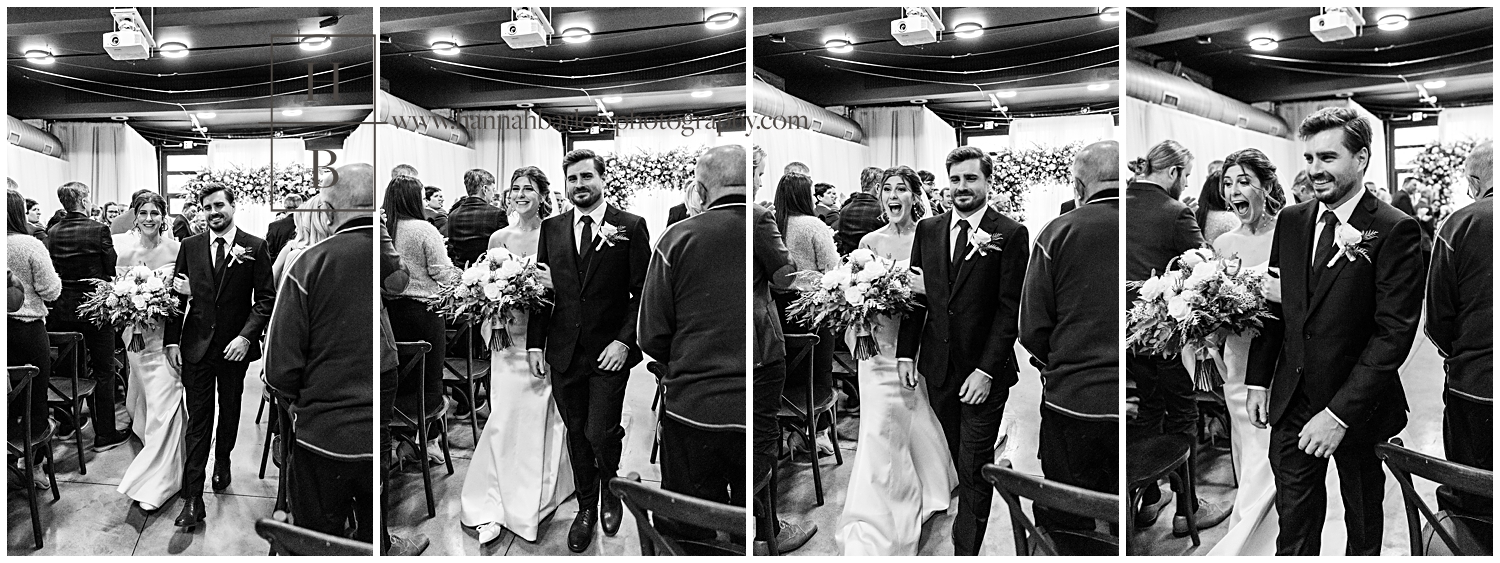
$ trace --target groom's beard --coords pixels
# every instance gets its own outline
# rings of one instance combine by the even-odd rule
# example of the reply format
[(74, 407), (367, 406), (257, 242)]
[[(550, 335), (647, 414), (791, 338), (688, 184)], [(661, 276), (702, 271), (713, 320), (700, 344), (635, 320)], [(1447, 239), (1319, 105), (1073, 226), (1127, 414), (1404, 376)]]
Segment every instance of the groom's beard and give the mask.
[(1361, 178), (1342, 179), (1332, 173), (1325, 171), (1309, 176), (1313, 197), (1326, 205), (1331, 206), (1341, 200), (1355, 188), (1360, 182)]
[[(966, 188), (959, 188), (950, 192), (953, 203), (953, 207), (964, 214), (968, 214), (983, 208), (988, 203), (984, 195), (987, 193)], [(965, 202), (960, 201), (966, 196), (968, 200)]]

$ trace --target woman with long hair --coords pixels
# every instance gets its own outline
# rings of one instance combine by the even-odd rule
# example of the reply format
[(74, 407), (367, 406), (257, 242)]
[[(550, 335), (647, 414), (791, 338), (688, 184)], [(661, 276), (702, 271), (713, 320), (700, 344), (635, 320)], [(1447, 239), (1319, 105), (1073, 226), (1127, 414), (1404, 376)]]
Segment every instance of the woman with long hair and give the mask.
[(1197, 201), (1197, 208), (1195, 212), (1195, 217), (1206, 241), (1213, 241), (1220, 235), (1235, 229), (1239, 224), (1238, 219), (1230, 212), (1224, 199), (1221, 167), (1220, 171), (1212, 171), (1204, 183)]
[[(834, 231), (815, 215), (813, 183), (810, 177), (799, 173), (787, 173), (779, 180), (774, 200), (774, 215), (789, 254), (797, 271), (825, 272), (839, 267), (840, 261), (833, 238)], [(803, 361), (814, 362), (814, 401), (821, 404), (834, 392), (832, 371), (835, 336), (831, 331), (819, 331), (819, 341), (813, 353)], [(812, 328), (786, 322), (785, 310), (797, 297), (797, 293), (789, 291), (773, 293), (783, 320), (783, 332), (789, 334), (807, 334)], [(806, 385), (798, 378), (788, 378), (782, 395), (789, 398), (806, 397)], [(819, 432), (816, 456), (833, 455), (833, 445)], [(793, 434), (792, 448), (795, 453), (814, 449), (813, 445), (803, 443), (799, 435)], [(787, 365), (788, 373), (802, 373), (797, 366)]]
[[(49, 431), (47, 397), (50, 372), (49, 343), (45, 322), (48, 312), (45, 302), (57, 300), (61, 294), (62, 282), (54, 267), (48, 251), (40, 240), (31, 235), (27, 221), (25, 199), (14, 189), (8, 191), (7, 226), (7, 249), (8, 273), (11, 280), (19, 285), (24, 296), (21, 307), (8, 313), (7, 326), (7, 366), (35, 366), (41, 371), (31, 384), (29, 395), (9, 404), (8, 436), (18, 436), (25, 422), (20, 418), (26, 405), (20, 401), (30, 401), (33, 438)], [(49, 482), (44, 474), (39, 473), (22, 478), (31, 478), (41, 488), (47, 488)]]
[[(336, 230), (325, 221), (318, 220), (319, 213), (304, 212), (291, 212), (294, 226), (294, 236), (279, 252), (272, 268), (273, 278), (278, 288), (290, 266), (301, 253), (313, 245), (332, 236)], [(301, 204), (301, 209), (308, 210), (321, 208), (327, 200), (320, 195), (315, 195)]]

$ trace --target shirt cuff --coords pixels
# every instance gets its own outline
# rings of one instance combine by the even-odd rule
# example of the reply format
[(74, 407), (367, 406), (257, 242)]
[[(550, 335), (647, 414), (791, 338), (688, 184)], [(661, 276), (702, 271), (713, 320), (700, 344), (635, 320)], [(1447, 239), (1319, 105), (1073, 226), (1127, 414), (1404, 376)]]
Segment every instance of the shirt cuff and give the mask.
[(180, 348), (180, 344), (166, 344), (164, 348)]
[(1334, 419), (1342, 428), (1347, 429), (1350, 427), (1335, 414), (1330, 410), (1332, 409), (1325, 408), (1323, 412), (1327, 413), (1330, 417)]
[(974, 372), (984, 376), (987, 379), (992, 381), (993, 377), (982, 369), (975, 368)]
[(898, 364), (902, 362), (910, 363), (914, 363), (914, 359), (910, 358), (897, 358), (897, 360)]
[(630, 347), (630, 346), (618, 340), (615, 340), (611, 343), (616, 343), (627, 348), (627, 351)]
[(540, 348), (528, 348), (527, 350), (528, 354), (530, 352), (543, 352), (544, 350)]
[(1248, 385), (1244, 386), (1248, 389), (1253, 390), (1266, 391), (1269, 389), (1262, 386), (1252, 385)]

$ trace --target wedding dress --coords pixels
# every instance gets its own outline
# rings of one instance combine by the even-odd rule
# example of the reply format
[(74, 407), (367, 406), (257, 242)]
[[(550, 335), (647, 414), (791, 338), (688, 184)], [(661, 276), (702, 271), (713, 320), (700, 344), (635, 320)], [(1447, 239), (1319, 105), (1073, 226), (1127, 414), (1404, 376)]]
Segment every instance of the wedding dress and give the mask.
[(461, 496), (461, 524), (473, 527), (491, 523), (500, 525), (529, 542), (536, 542), (540, 523), (574, 492), (574, 481), (566, 449), (566, 431), (552, 395), (551, 379), (532, 377), (525, 347), (527, 316), (520, 312), (507, 326), (511, 347), (492, 349), (490, 393), (492, 412), (485, 424), (463, 484)]
[[(126, 352), (130, 368), (126, 407), (131, 416), (131, 431), (142, 440), (143, 446), (126, 470), (117, 491), (144, 505), (159, 507), (179, 490), (182, 482), (185, 455), (184, 438), (186, 423), (185, 395), (180, 373), (170, 367), (165, 356), (163, 338), (165, 325), (164, 321), (144, 334), (145, 348), (139, 352)], [(173, 276), (174, 264), (169, 264), (155, 270), (169, 279)], [(126, 328), (123, 342), (130, 343), (134, 333), (131, 328)], [(118, 267), (118, 271), (123, 274), (129, 267)]]
[(880, 353), (871, 359), (859, 362), (858, 372), (861, 409), (858, 447), (836, 538), (845, 555), (917, 555), (923, 522), (931, 515), (948, 509), (957, 479), (945, 436), (929, 401), (925, 384), (920, 384), (914, 389), (906, 388), (898, 376), (895, 355), (899, 321), (882, 316), (875, 333)]

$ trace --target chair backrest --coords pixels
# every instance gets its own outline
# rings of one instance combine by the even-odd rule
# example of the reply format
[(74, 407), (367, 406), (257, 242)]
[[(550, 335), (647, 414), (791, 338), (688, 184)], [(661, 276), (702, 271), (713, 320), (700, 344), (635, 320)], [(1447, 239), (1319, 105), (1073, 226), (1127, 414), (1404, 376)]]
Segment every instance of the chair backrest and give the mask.
[[(610, 491), (618, 497), (635, 518), (643, 556), (666, 555), (678, 556), (699, 555), (686, 551), (680, 541), (664, 536), (653, 526), (649, 515), (655, 515), (725, 533), (740, 546), (745, 545), (747, 514), (745, 509), (713, 502), (641, 484), (639, 474), (633, 472), (625, 477), (615, 477), (609, 481)], [(728, 555), (733, 553), (721, 548), (722, 554)]]
[[(1009, 460), (1002, 460), (996, 464), (987, 464), (982, 469), (982, 474), (997, 490), (1009, 508), (1016, 545), (1017, 555), (1029, 555), (1031, 548), (1031, 539), (1035, 541), (1037, 549), (1046, 555), (1060, 555), (1057, 546), (1045, 531), (1037, 527), (1022, 510), (1020, 498), (1032, 499), (1034, 505), (1115, 524), (1119, 523), (1120, 497), (1048, 480), (1014, 470)], [(1118, 546), (1118, 538), (1094, 537), (1093, 539)]]
[[(255, 528), (257, 534), (269, 542), (274, 555), (301, 556), (375, 556), (375, 548), (372, 544), (331, 535), (299, 527), (276, 518), (261, 518), (256, 521)], [(284, 519), (284, 512), (277, 511), (276, 516)]]
[[(57, 349), (57, 362), (53, 365), (68, 365), (71, 379), (71, 386), (66, 394), (59, 392), (59, 396), (74, 397), (79, 387), (79, 378), (84, 371), (83, 342), (83, 334), (79, 332), (48, 332), (49, 347)], [(51, 385), (46, 381), (41, 383)], [(59, 391), (54, 386), (53, 391)]]
[(8, 367), (8, 383), (7, 404), (15, 404), (18, 398), (24, 397), (21, 418), (21, 430), (23, 438), (18, 443), (27, 443), (29, 438), (35, 434), (32, 425), (32, 414), (34, 406), (29, 398), (30, 390), (40, 372), (39, 368), (29, 365)]
[(1446, 522), (1428, 506), (1415, 489), (1411, 476), (1415, 475), (1459, 491), (1493, 499), (1493, 472), (1463, 465), (1407, 449), (1399, 438), (1392, 438), (1389, 443), (1377, 444), (1376, 456), (1384, 461), (1401, 487), (1406, 510), (1413, 555), (1423, 555), (1422, 522), (1424, 518), (1451, 553), (1457, 555), (1488, 555), (1489, 551), (1466, 535), (1456, 535), (1449, 527), (1454, 524), (1450, 521)]
[(813, 350), (819, 341), (819, 337), (815, 334), (784, 334), (784, 341), (786, 349), (790, 351), (795, 350), (794, 355), (788, 359), (786, 365), (789, 369), (800, 364)]
[(655, 361), (650, 361), (647, 365), (648, 372), (652, 373), (659, 383), (665, 378), (667, 374), (666, 364)]

